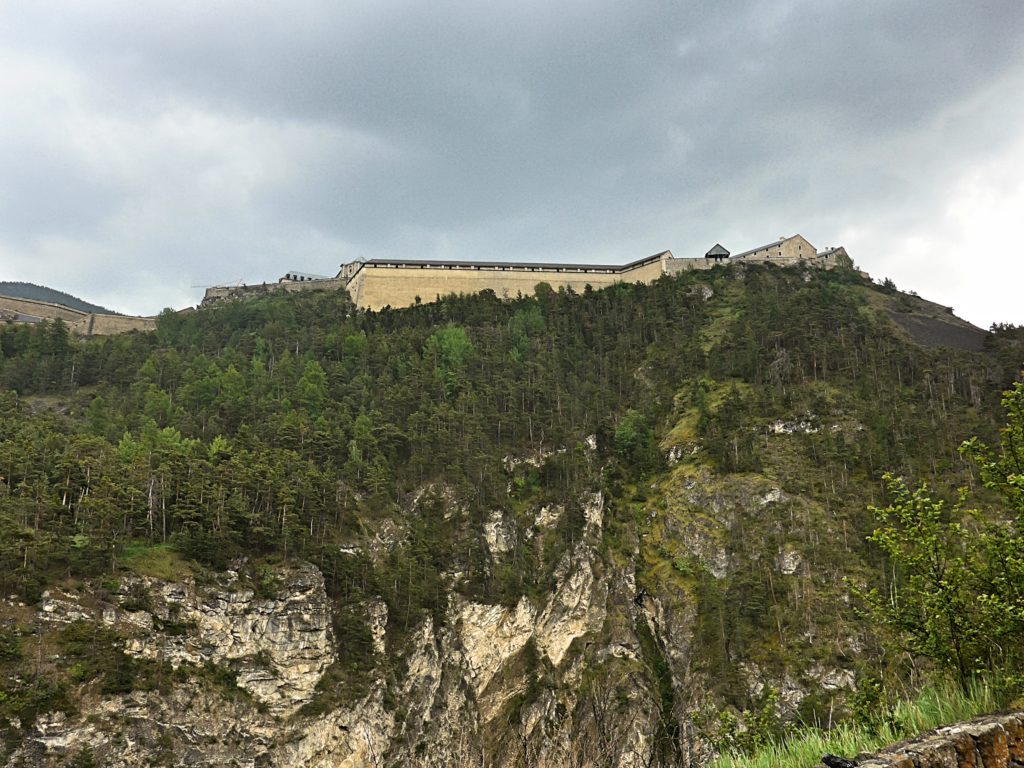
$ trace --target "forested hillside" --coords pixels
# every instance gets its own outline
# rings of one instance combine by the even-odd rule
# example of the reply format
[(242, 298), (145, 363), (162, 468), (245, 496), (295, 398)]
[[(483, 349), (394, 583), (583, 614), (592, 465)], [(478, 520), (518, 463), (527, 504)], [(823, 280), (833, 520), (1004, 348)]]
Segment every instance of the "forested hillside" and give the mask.
[[(869, 626), (850, 597), (849, 584), (885, 589), (893, 573), (881, 549), (867, 539), (875, 524), (868, 506), (885, 502), (885, 471), (932, 484), (943, 496), (980, 482), (959, 444), (974, 435), (995, 443), (1004, 416), (998, 402), (1021, 368), (1020, 330), (997, 328), (977, 351), (920, 345), (899, 318), (926, 318), (930, 330), (964, 323), (844, 269), (825, 273), (745, 264), (578, 295), (541, 288), (536, 297), (503, 300), (486, 293), (399, 310), (357, 312), (343, 293), (284, 295), (159, 317), (157, 332), (79, 341), (58, 324), (0, 327), (0, 595), (11, 596), (0, 616), (0, 728), (7, 721), (6, 751), (32, 763), (108, 753), (103, 727), (59, 750), (39, 747), (37, 716), (56, 711), (75, 723), (104, 702), (211, 685), (211, 698), (306, 735), (314, 722), (380, 711), (361, 764), (455, 763), (472, 753), (496, 764), (697, 764), (736, 742), (735, 719), (761, 717), (766, 730), (851, 715), (858, 681), (913, 678), (917, 661), (884, 652), (884, 627)], [(271, 605), (307, 562), (322, 574), (336, 652), (288, 717), (258, 707), (236, 660), (171, 662), (135, 651), (148, 633), (170, 638), (197, 630), (156, 608), (159, 585), (187, 580), (191, 588), (244, 589)], [(62, 625), (33, 617), (59, 593), (80, 607)], [(148, 624), (91, 621), (106, 610), (152, 614)], [(137, 733), (150, 758), (177, 735)], [(497, 656), (476, 645), (475, 627), (489, 635)], [(451, 745), (434, 754), (431, 738)]]

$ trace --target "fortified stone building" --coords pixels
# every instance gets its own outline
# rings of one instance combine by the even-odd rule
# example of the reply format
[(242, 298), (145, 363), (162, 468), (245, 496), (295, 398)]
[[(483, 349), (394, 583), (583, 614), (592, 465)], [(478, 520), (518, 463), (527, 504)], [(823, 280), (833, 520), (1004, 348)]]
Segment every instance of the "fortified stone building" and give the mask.
[(375, 259), (344, 264), (335, 278), (324, 278), (290, 271), (276, 284), (265, 286), (214, 287), (207, 290), (203, 304), (250, 296), (273, 290), (293, 291), (347, 289), (356, 305), (364, 309), (379, 310), (387, 306), (397, 308), (431, 301), (448, 294), (469, 294), (492, 289), (499, 297), (510, 298), (533, 293), (538, 283), (545, 282), (555, 289), (565, 288), (580, 292), (588, 286), (597, 289), (617, 283), (650, 283), (663, 275), (696, 269), (709, 269), (721, 263), (767, 262), (785, 266), (803, 265), (825, 269), (853, 265), (843, 247), (833, 248), (820, 252), (798, 233), (731, 257), (719, 243), (702, 258), (677, 258), (667, 250), (624, 265), (387, 259)]

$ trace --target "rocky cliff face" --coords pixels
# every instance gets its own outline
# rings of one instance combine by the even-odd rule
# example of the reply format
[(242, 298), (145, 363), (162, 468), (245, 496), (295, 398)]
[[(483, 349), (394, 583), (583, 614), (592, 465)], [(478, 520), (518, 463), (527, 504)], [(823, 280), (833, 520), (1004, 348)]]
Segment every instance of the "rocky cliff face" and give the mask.
[[(5, 759), (8, 768), (96, 764), (124, 768), (146, 765), (273, 766), (492, 765), (700, 765), (712, 752), (706, 721), (716, 680), (708, 646), (720, 633), (699, 610), (698, 594), (728, 583), (749, 559), (735, 544), (735, 528), (757, 517), (778, 518), (800, 506), (764, 478), (734, 476), (729, 482), (679, 466), (659, 494), (660, 505), (649, 509), (639, 538), (608, 529), (616, 515), (599, 492), (577, 499), (581, 529), (554, 565), (549, 593), (523, 596), (510, 605), (476, 602), (452, 591), (442, 617), (423, 616), (399, 635), (389, 635), (388, 608), (380, 601), (361, 606), (377, 663), (359, 686), (335, 672), (349, 651), (337, 635), (322, 573), (308, 562), (266, 567), (256, 579), (244, 566), (202, 579), (169, 580), (126, 574), (105, 595), (88, 586), (48, 592), (30, 619), (40, 639), (86, 625), (111, 633), (125, 661), (149, 670), (147, 687), (114, 693), (85, 680), (71, 692), (75, 704), (39, 713), (33, 722), (8, 724), (21, 735)], [(750, 698), (778, 690), (780, 715), (795, 711), (811, 692), (841, 692), (854, 684), (852, 674), (823, 657), (782, 668), (752, 656), (740, 666)], [(484, 520), (480, 533), (495, 563), (508, 556), (518, 537), (540, 537), (557, 526), (567, 510), (548, 504), (528, 513), (533, 524), (524, 530), (500, 512)], [(770, 570), (780, 589), (809, 572), (805, 550), (798, 541), (759, 540), (759, 566)], [(402, 538), (401, 524), (386, 520), (365, 544), (346, 549), (346, 556), (384, 557), (388, 541)], [(50, 659), (58, 668), (76, 663), (57, 646)], [(460, 514), (453, 498), (445, 497), (449, 517)]]
[[(313, 565), (298, 563), (266, 571), (257, 586), (232, 569), (204, 583), (125, 575), (112, 593), (99, 597), (86, 588), (47, 592), (32, 619), (40, 637), (86, 625), (112, 631), (126, 658), (158, 669), (167, 677), (151, 689), (111, 695), (84, 684), (72, 711), (41, 712), (33, 723), (12, 723), (23, 730), (21, 742), (7, 757), (6, 766), (59, 766), (75, 760), (121, 768), (155, 764), (229, 766), (331, 766), (511, 764), (550, 765), (592, 764), (647, 765), (652, 754), (660, 712), (633, 624), (648, 609), (634, 600), (636, 588), (631, 569), (610, 570), (599, 554), (604, 500), (599, 494), (585, 498), (585, 537), (564, 555), (555, 572), (556, 590), (541, 602), (524, 597), (511, 607), (453, 599), (441, 626), (427, 617), (409, 633), (404, 649), (385, 646), (386, 609), (382, 603), (366, 607), (378, 655), (402, 656), (402, 666), (374, 674), (371, 684), (356, 698), (325, 689), (329, 670), (346, 651), (336, 641), (323, 576)], [(57, 653), (52, 658), (59, 667), (74, 661)], [(657, 633), (663, 617), (649, 618)], [(318, 705), (323, 697), (343, 704)]]
[(9, 757), (7, 765), (64, 765), (68, 759), (87, 755), (99, 765), (120, 766), (204, 764), (214, 766), (298, 765), (319, 766), (374, 764), (370, 756), (385, 751), (388, 717), (382, 707), (382, 691), (378, 688), (352, 708), (304, 718), (298, 710), (311, 701), (317, 684), (338, 653), (331, 628), (331, 611), (320, 572), (310, 565), (300, 564), (275, 571), (272, 593), (259, 596), (239, 583), (238, 573), (230, 570), (212, 584), (125, 577), (111, 604), (98, 605), (89, 593), (46, 594), (37, 617), (41, 633), (56, 626), (90, 622), (113, 628), (122, 640), (126, 656), (161, 663), (174, 671), (175, 680), (163, 690), (102, 697), (84, 690), (76, 715), (55, 712), (40, 714), (21, 746)]

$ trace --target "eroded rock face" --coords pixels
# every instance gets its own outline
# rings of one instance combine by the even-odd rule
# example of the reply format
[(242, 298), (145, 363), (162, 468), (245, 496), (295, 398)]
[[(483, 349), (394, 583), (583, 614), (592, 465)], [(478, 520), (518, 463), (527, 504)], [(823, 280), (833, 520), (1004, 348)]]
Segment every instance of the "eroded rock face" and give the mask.
[(582, 547), (567, 563), (565, 569), (559, 573), (559, 586), (544, 611), (537, 619), (535, 633), (537, 645), (555, 667), (560, 665), (573, 641), (601, 628), (605, 618), (607, 585), (596, 581), (592, 562)]
[[(338, 656), (331, 626), (331, 609), (321, 573), (312, 565), (301, 564), (275, 569), (259, 595), (241, 583), (237, 571), (227, 571), (212, 585), (132, 577), (122, 579), (117, 605), (97, 607), (73, 594), (50, 595), (40, 606), (38, 620), (43, 626), (87, 620), (113, 627), (125, 638), (125, 653), (136, 658), (165, 662), (180, 670), (182, 680), (165, 693), (137, 691), (126, 695), (84, 701), (78, 717), (56, 712), (39, 715), (22, 744), (9, 758), (7, 766), (56, 766), (85, 751), (98, 765), (126, 768), (155, 764), (225, 766), (374, 766), (390, 745), (392, 718), (383, 706), (384, 690), (380, 684), (354, 706), (304, 718), (298, 711), (312, 700), (318, 681)], [(204, 669), (231, 669), (238, 684), (234, 692), (204, 681)], [(375, 624), (386, 621), (386, 609), (367, 610)], [(374, 637), (383, 645), (382, 623)]]
[(488, 518), (484, 525), (484, 534), (488, 549), (494, 559), (498, 560), (513, 548), (514, 542), (514, 535), (511, 527), (506, 520), (503, 512), (496, 509)]
[(467, 603), (459, 612), (459, 633), (469, 678), (477, 695), (481, 694), (501, 666), (521, 650), (534, 634), (535, 612), (528, 599), (523, 597), (514, 609), (508, 609), (498, 605)]
[[(237, 573), (228, 572), (223, 589), (198, 589), (194, 582), (168, 583), (145, 578), (141, 585), (153, 601), (153, 614), (161, 619), (193, 626), (195, 630), (179, 637), (157, 631), (142, 633), (126, 642), (126, 653), (141, 658), (169, 661), (173, 665), (236, 662), (238, 685), (277, 716), (288, 716), (312, 699), (314, 689), (335, 656), (330, 607), (325, 593), (322, 574), (310, 564), (281, 570), (273, 596), (257, 597), (252, 589), (237, 587)], [(112, 621), (139, 623), (136, 615), (117, 612)]]
[[(667, 718), (680, 725), (671, 764), (698, 766), (708, 761), (711, 750), (692, 726), (708, 681), (694, 661), (697, 605), (678, 580), (660, 586), (638, 570), (643, 542), (620, 538), (618, 557), (609, 557), (601, 537), (618, 508), (607, 509), (601, 493), (588, 493), (571, 503), (489, 515), (481, 531), (493, 562), (507, 566), (508, 547), (531, 543), (540, 548), (566, 514), (582, 511), (582, 528), (558, 557), (550, 593), (520, 598), (513, 606), (471, 602), (452, 592), (446, 609), (389, 633), (388, 606), (378, 598), (359, 604), (378, 663), (351, 695), (338, 695), (347, 677), (334, 664), (345, 655), (332, 630), (332, 608), (321, 573), (312, 565), (297, 563), (275, 568), (256, 584), (239, 569), (219, 574), (212, 583), (124, 577), (114, 600), (99, 604), (73, 592), (53, 590), (36, 611), (36, 623), (54, 633), (73, 621), (104, 623), (123, 638), (125, 653), (143, 662), (160, 662), (178, 669), (170, 688), (100, 698), (93, 687), (84, 693), (79, 714), (44, 713), (25, 728), (26, 738), (4, 764), (5, 768), (58, 768), (86, 749), (98, 764), (120, 768), (158, 764), (264, 768), (408, 765), (416, 768), (458, 766), (652, 765), (656, 751), (663, 756)], [(768, 481), (746, 479), (713, 485), (703, 476), (686, 476), (668, 507), (642, 510), (662, 528), (672, 556), (666, 579), (689, 578), (702, 567), (712, 579), (729, 579), (737, 567), (721, 533), (742, 510), (769, 517), (788, 499)], [(837, 691), (853, 686), (850, 672), (824, 664), (781, 676), (774, 670), (751, 670), (751, 685), (780, 689), (787, 709), (793, 709), (808, 686)], [(781, 540), (766, 556), (767, 568), (783, 576), (804, 568), (801, 551)], [(377, 530), (354, 548), (380, 558), (405, 535), (398, 525)], [(667, 671), (668, 679), (657, 679), (654, 669)], [(226, 687), (219, 672), (238, 684)]]
[(585, 547), (581, 546), (573, 556), (568, 558), (558, 573), (559, 586), (542, 611), (538, 612), (525, 596), (512, 610), (498, 605), (465, 603), (458, 612), (459, 635), (470, 677), (478, 694), (486, 688), (492, 677), (533, 638), (538, 648), (556, 668), (561, 664), (569, 647), (574, 640), (599, 629), (604, 621), (606, 586), (595, 582), (593, 566)]
[[(567, 552), (555, 573), (557, 588), (541, 606), (524, 597), (512, 608), (468, 602), (454, 603), (441, 627), (428, 618), (408, 633), (401, 652), (406, 663), (400, 677), (389, 681), (382, 671), (359, 701), (306, 714), (303, 707), (322, 695), (316, 687), (339, 655), (322, 574), (309, 563), (276, 568), (256, 589), (235, 571), (223, 572), (212, 585), (125, 576), (112, 604), (95, 604), (70, 593), (49, 595), (38, 612), (38, 622), (56, 628), (77, 620), (106, 625), (123, 637), (125, 653), (137, 659), (167, 664), (181, 675), (170, 692), (141, 691), (94, 700), (78, 716), (44, 712), (6, 766), (60, 766), (85, 749), (99, 764), (120, 768), (136, 768), (163, 759), (168, 765), (362, 767), (388, 764), (453, 765), (484, 756), (480, 728), (507, 729), (508, 710), (529, 693), (531, 671), (520, 668), (528, 642), (535, 657), (561, 681), (558, 690), (524, 704), (517, 732), (532, 755), (558, 765), (578, 739), (576, 730), (587, 726), (587, 709), (573, 717), (584, 668), (580, 652), (570, 652), (577, 640), (600, 631), (606, 618), (608, 587), (599, 574), (592, 539)], [(385, 636), (388, 608), (380, 601), (363, 606), (376, 654), (393, 653)], [(647, 717), (621, 734), (632, 754), (644, 752), (650, 724)], [(604, 502), (598, 493), (583, 500), (587, 531), (600, 532)], [(489, 746), (488, 765), (514, 763), (515, 745), (501, 739)], [(226, 690), (202, 678), (211, 669), (229, 670), (238, 687)], [(631, 662), (635, 654), (604, 654), (612, 663)]]

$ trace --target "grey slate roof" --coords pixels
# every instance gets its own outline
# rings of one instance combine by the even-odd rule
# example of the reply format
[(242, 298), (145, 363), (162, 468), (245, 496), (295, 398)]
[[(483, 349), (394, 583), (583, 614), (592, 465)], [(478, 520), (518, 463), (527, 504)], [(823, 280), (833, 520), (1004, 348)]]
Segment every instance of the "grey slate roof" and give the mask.
[(784, 238), (774, 242), (754, 248), (734, 256), (731, 258), (743, 258), (757, 252), (777, 247), (783, 243), (786, 240), (791, 238)]
[(716, 243), (706, 254), (706, 257), (721, 257), (728, 258), (731, 253), (720, 244)]

